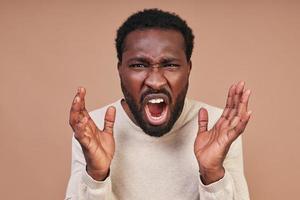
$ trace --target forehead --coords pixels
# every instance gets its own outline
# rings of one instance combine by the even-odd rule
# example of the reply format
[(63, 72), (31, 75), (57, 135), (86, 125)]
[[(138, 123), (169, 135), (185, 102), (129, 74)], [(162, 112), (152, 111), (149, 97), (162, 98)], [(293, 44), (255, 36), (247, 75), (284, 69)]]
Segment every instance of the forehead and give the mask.
[(153, 58), (154, 59), (163, 56), (170, 56), (174, 57), (185, 56), (185, 44), (184, 39), (182, 35), (179, 31), (166, 29), (146, 29), (142, 30), (136, 30), (132, 32), (127, 35), (124, 42), (123, 57), (142, 55)]

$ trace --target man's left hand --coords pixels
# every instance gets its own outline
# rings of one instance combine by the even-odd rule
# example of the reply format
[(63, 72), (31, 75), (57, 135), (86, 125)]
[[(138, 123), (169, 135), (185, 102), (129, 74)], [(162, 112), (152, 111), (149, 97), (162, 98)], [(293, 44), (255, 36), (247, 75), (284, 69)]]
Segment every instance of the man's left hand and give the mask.
[(198, 162), (202, 182), (206, 185), (210, 184), (219, 180), (224, 176), (225, 170), (223, 166), (223, 162), (233, 141), (243, 132), (251, 116), (251, 111), (248, 110), (248, 103), (250, 94), (250, 90), (244, 88), (245, 82), (242, 81), (237, 84), (233, 84), (230, 88), (228, 94), (226, 105), (221, 117), (211, 129), (207, 131), (208, 121), (208, 113), (206, 109), (202, 108), (199, 111), (198, 118), (199, 130), (194, 145), (194, 152)]

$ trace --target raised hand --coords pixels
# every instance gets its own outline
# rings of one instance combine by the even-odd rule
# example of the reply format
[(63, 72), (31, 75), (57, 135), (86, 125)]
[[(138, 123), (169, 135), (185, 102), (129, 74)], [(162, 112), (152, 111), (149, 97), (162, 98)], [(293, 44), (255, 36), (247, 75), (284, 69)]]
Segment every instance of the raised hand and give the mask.
[(223, 166), (223, 162), (232, 143), (244, 130), (249, 120), (251, 115), (251, 111), (248, 111), (248, 104), (250, 93), (249, 89), (244, 89), (245, 82), (240, 82), (237, 84), (233, 84), (230, 88), (228, 94), (226, 105), (221, 117), (213, 127), (209, 130), (207, 130), (208, 120), (208, 114), (206, 109), (202, 108), (199, 110), (198, 119), (199, 128), (197, 136), (194, 145), (194, 152), (197, 159), (201, 176), (201, 179), (204, 184), (209, 184), (219, 180), (224, 176), (225, 171)]
[(83, 88), (78, 88), (77, 93), (73, 101), (70, 112), (69, 122), (74, 132), (74, 135), (80, 144), (82, 148), (87, 165), (87, 172), (93, 179), (98, 180), (104, 180), (108, 176), (109, 172), (110, 165), (115, 151), (115, 142), (113, 136), (113, 127), (115, 119), (115, 114), (116, 112), (114, 107), (109, 107), (106, 112), (105, 116), (104, 129), (100, 131), (94, 122), (89, 115), (85, 107), (85, 98), (86, 90)]

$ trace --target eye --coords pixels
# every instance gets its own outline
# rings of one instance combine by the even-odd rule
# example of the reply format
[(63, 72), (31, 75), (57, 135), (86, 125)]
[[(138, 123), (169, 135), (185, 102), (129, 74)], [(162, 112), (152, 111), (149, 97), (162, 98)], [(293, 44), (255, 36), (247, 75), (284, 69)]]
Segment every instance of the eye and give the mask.
[(144, 64), (142, 63), (133, 63), (135, 64), (130, 64), (129, 67), (132, 68), (143, 68), (148, 67)]
[(163, 64), (163, 67), (174, 68), (178, 68), (180, 65), (179, 64), (171, 63), (170, 63)]

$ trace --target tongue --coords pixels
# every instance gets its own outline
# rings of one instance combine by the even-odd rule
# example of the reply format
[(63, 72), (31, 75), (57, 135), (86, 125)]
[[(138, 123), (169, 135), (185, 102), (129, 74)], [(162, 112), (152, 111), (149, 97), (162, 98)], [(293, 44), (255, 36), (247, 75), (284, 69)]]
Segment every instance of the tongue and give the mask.
[(152, 104), (154, 103), (148, 103), (148, 107), (151, 114), (151, 115), (156, 117), (160, 116), (163, 111), (163, 108), (164, 104), (162, 103), (158, 103)]

